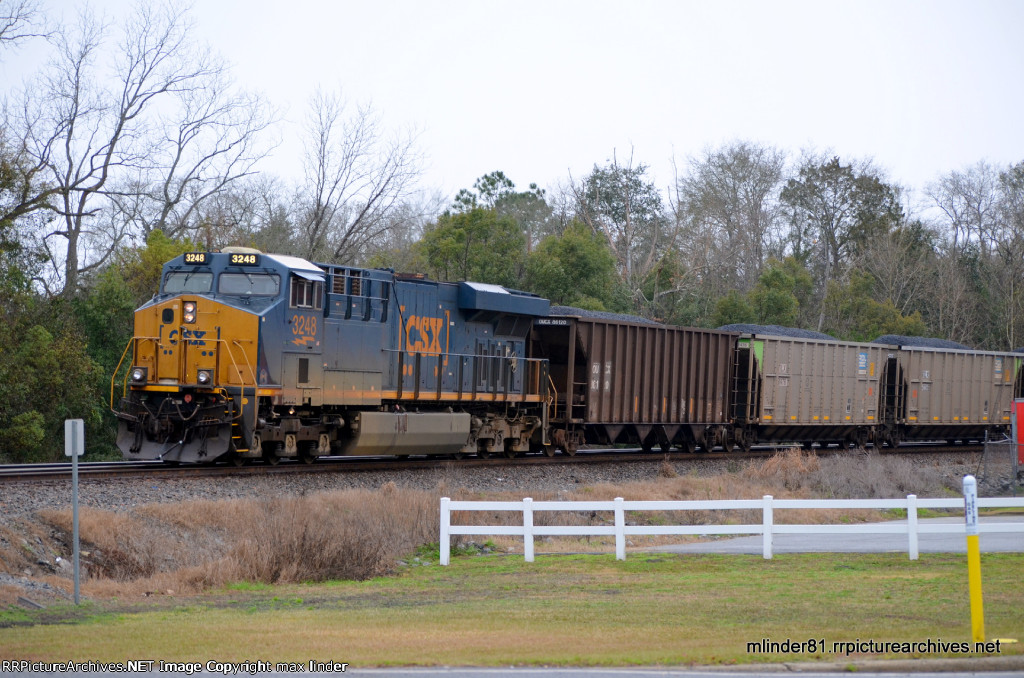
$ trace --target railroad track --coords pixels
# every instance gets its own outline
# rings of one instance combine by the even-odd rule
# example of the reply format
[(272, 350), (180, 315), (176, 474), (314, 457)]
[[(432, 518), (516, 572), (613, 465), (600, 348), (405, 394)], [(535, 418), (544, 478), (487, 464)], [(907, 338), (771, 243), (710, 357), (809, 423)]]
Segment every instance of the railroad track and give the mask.
[[(700, 460), (733, 459), (738, 460), (768, 457), (780, 451), (799, 448), (791, 445), (754, 448), (749, 453), (716, 451), (689, 454), (675, 451), (669, 453), (619, 449), (611, 450), (584, 449), (572, 456), (562, 454), (551, 457), (543, 455), (529, 455), (512, 458), (507, 457), (454, 459), (426, 457), (325, 457), (312, 464), (289, 462), (273, 465), (260, 462), (239, 467), (228, 464), (208, 466), (174, 466), (157, 461), (129, 461), (79, 462), (80, 477), (97, 478), (132, 477), (146, 476), (174, 478), (191, 477), (213, 477), (299, 473), (353, 472), (433, 468), (443, 464), (456, 464), (461, 467), (516, 466), (531, 466), (549, 464), (576, 464), (645, 462)], [(0, 465), (0, 482), (71, 478), (72, 464), (66, 463)], [(883, 447), (879, 451), (884, 454), (947, 453), (981, 453), (983, 445), (941, 445), (914, 443), (902, 445), (895, 451)], [(813, 449), (818, 455), (849, 454), (849, 450), (834, 447)]]

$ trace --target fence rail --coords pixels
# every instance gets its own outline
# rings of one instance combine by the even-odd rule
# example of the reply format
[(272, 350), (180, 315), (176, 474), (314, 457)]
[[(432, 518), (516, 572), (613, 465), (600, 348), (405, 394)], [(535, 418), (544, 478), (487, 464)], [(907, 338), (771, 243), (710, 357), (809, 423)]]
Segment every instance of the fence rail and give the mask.
[[(534, 562), (534, 537), (542, 536), (615, 536), (616, 559), (625, 560), (626, 536), (681, 535), (763, 535), (763, 558), (772, 559), (773, 534), (846, 534), (850, 533), (907, 534), (909, 559), (918, 560), (918, 535), (926, 533), (965, 534), (965, 524), (921, 524), (918, 519), (918, 509), (964, 509), (964, 499), (920, 499), (910, 494), (904, 499), (867, 499), (821, 500), (779, 499), (766, 495), (760, 500), (648, 501), (627, 501), (620, 497), (610, 501), (583, 501), (577, 502), (535, 501), (528, 497), (520, 501), (453, 501), (447, 497), (441, 498), (440, 563), (446, 566), (450, 561), (451, 536), (523, 536), (525, 561)], [(819, 524), (780, 524), (774, 522), (774, 511), (788, 509), (901, 509), (907, 511), (907, 523)], [(752, 510), (762, 510), (761, 524), (683, 525), (627, 525), (625, 512), (717, 510)], [(534, 512), (556, 512), (604, 511), (614, 513), (613, 525), (534, 525)], [(455, 525), (450, 522), (454, 511), (488, 512), (522, 512), (522, 525)], [(1024, 498), (978, 498), (979, 508), (1024, 508)], [(979, 532), (1024, 532), (1024, 523), (981, 523)]]

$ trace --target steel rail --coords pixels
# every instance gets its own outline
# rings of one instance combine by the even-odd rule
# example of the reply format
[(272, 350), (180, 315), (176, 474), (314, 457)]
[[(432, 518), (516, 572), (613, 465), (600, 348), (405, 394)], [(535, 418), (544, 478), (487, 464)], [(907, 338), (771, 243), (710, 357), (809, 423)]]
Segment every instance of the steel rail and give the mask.
[[(354, 472), (424, 469), (450, 465), (466, 468), (612, 463), (721, 460), (739, 460), (769, 457), (781, 451), (799, 449), (799, 445), (774, 446), (756, 447), (748, 453), (719, 451), (690, 453), (675, 451), (667, 452), (643, 452), (639, 449), (581, 449), (573, 456), (562, 454), (551, 457), (541, 454), (532, 454), (509, 458), (500, 454), (489, 458), (469, 457), (461, 459), (439, 456), (324, 457), (313, 463), (287, 462), (276, 465), (258, 463), (237, 467), (229, 464), (207, 465), (174, 465), (156, 461), (126, 461), (80, 462), (79, 475), (90, 478), (146, 476), (171, 478), (236, 476), (299, 473)], [(0, 465), (0, 482), (70, 478), (71, 463)], [(984, 450), (982, 445), (947, 445), (905, 444), (896, 449), (876, 448), (882, 454), (961, 453), (974, 455)], [(858, 454), (853, 450), (837, 447), (811, 449), (816, 455)]]

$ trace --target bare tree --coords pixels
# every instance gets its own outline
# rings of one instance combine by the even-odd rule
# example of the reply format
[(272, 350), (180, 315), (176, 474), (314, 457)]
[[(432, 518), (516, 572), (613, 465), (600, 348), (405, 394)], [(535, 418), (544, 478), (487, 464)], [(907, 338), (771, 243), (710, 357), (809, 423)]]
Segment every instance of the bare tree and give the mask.
[(392, 215), (408, 194), (418, 176), (420, 159), (415, 150), (413, 134), (385, 138), (380, 119), (369, 106), (359, 106), (349, 114), (347, 104), (340, 94), (317, 91), (312, 98), (306, 124), (305, 181), (296, 198), (296, 238), (300, 254), (310, 259), (349, 262), (357, 259), (365, 245), (377, 238), (392, 224)]
[(154, 230), (160, 229), (168, 236), (196, 235), (201, 226), (196, 216), (203, 202), (226, 190), (229, 185), (253, 174), (255, 165), (267, 155), (268, 147), (258, 144), (262, 134), (273, 121), (261, 96), (233, 92), (227, 77), (226, 65), (209, 57), (209, 73), (205, 81), (179, 92), (177, 108), (161, 116), (162, 132), (147, 139), (146, 162), (139, 166), (135, 174), (107, 192), (122, 221), (133, 224), (143, 237)]
[(44, 21), (38, 0), (0, 0), (0, 48), (12, 46), (25, 39), (33, 37), (43, 37), (49, 34), (43, 27)]
[[(103, 265), (127, 235), (162, 229), (175, 236), (193, 227), (197, 206), (249, 172), (265, 153), (255, 145), (257, 137), (271, 122), (259, 98), (235, 95), (230, 91), (225, 64), (205, 48), (190, 41), (191, 24), (185, 10), (170, 2), (163, 4), (139, 3), (123, 25), (118, 43), (111, 42), (111, 27), (99, 21), (86, 7), (73, 28), (63, 27), (53, 37), (54, 55), (39, 80), (25, 92), (21, 120), (29, 159), (45, 170), (47, 206), (55, 217), (37, 237), (50, 260), (51, 271), (42, 284), (67, 296), (76, 294), (81, 276)], [(114, 77), (106, 77), (105, 64), (112, 63)]]
[(702, 271), (705, 279), (718, 281), (718, 295), (730, 289), (749, 291), (756, 283), (766, 259), (772, 254), (780, 255), (780, 208), (778, 197), (786, 162), (786, 154), (774, 148), (737, 140), (716, 150), (707, 149), (701, 158), (689, 158), (687, 172), (676, 180), (673, 210), (688, 243), (698, 243), (698, 247), (688, 251), (686, 260), (694, 269)]
[(873, 276), (876, 284), (876, 292), (879, 299), (892, 302), (902, 315), (908, 315), (924, 307), (929, 296), (933, 294), (932, 281), (936, 265), (934, 243), (938, 236), (918, 221), (914, 221), (885, 233), (871, 240), (858, 259), (857, 265)]
[(937, 182), (927, 186), (926, 193), (945, 216), (951, 233), (953, 250), (960, 252), (971, 242), (977, 243), (983, 255), (989, 251), (993, 243), (997, 205), (998, 174), (996, 169), (983, 160), (976, 164), (961, 171), (954, 170), (943, 176)]

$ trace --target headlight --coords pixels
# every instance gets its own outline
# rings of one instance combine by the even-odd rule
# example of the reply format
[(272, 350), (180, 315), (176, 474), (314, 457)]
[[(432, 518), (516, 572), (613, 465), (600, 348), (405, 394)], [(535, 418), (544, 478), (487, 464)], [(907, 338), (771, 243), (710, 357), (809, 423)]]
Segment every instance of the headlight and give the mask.
[(147, 377), (147, 368), (143, 367), (134, 367), (131, 372), (131, 380), (134, 382), (145, 382)]
[(195, 323), (196, 319), (196, 302), (185, 302), (183, 308), (183, 323)]
[(199, 370), (197, 374), (197, 380), (200, 385), (207, 385), (212, 383), (212, 372), (209, 370)]

